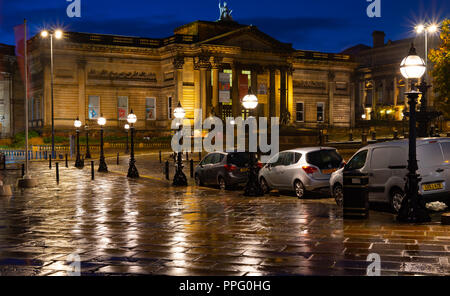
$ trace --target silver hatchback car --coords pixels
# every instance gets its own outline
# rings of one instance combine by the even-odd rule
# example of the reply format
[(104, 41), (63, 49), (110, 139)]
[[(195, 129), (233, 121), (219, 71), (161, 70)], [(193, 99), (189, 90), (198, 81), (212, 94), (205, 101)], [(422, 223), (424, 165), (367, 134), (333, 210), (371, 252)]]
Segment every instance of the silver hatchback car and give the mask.
[(312, 147), (308, 148), (302, 148), (291, 150), (281, 152), (277, 155), (267, 164), (262, 168), (259, 174), (259, 179), (264, 192), (268, 192), (272, 189), (294, 191), (298, 198), (303, 198), (307, 191), (328, 188), (331, 174), (345, 165), (341, 156), (335, 148), (325, 147)]

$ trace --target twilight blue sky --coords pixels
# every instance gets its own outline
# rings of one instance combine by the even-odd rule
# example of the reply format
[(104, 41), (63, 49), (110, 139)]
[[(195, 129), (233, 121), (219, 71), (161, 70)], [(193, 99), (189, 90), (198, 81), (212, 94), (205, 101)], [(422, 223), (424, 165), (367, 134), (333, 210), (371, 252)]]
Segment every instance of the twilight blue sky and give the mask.
[[(381, 18), (369, 18), (366, 14), (366, 8), (370, 3), (364, 0), (228, 0), (228, 5), (233, 11), (234, 20), (244, 24), (253, 24), (264, 32), (281, 41), (291, 43), (298, 49), (338, 52), (348, 47), (361, 43), (371, 45), (371, 33), (375, 30), (384, 30), (387, 35), (386, 39), (395, 40), (414, 36), (412, 29), (417, 22), (427, 20), (440, 20), (450, 17), (450, 0), (381, 0)], [(66, 8), (70, 3), (65, 0), (0, 0), (0, 43), (14, 44), (13, 26), (22, 23), (25, 17), (28, 21), (31, 34), (35, 34), (42, 28), (58, 25), (69, 31), (113, 34), (146, 37), (167, 37), (172, 35), (175, 27), (197, 20), (215, 21), (219, 15), (218, 0), (81, 0), (81, 18), (69, 18), (66, 14)]]

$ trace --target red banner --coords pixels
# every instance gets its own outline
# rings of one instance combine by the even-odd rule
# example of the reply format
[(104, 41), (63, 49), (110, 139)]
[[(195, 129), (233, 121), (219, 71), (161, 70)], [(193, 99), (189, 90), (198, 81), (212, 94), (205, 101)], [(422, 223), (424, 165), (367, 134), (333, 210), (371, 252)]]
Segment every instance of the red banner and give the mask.
[(248, 94), (249, 90), (248, 75), (246, 74), (240, 74), (239, 77), (239, 96), (240, 100), (242, 100), (244, 96)]

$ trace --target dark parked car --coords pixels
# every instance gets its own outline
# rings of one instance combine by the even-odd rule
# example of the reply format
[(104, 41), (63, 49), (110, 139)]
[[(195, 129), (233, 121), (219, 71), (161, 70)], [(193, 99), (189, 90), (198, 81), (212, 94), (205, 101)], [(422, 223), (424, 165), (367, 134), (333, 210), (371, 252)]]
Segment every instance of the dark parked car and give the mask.
[[(248, 179), (247, 173), (251, 155), (256, 155), (248, 152), (232, 152), (228, 153), (224, 152), (215, 152), (207, 155), (196, 167), (194, 171), (195, 182), (198, 186), (207, 185), (217, 185), (223, 190), (238, 185), (245, 184)], [(259, 161), (258, 164), (260, 166)]]

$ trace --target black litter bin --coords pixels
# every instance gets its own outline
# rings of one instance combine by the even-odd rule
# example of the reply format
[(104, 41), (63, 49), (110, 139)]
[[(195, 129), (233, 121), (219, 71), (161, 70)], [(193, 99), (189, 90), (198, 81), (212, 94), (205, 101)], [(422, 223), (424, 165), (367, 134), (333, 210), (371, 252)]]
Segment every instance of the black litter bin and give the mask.
[(364, 219), (368, 218), (369, 213), (368, 186), (369, 182), (369, 178), (367, 174), (364, 174), (358, 171), (344, 171), (343, 176), (343, 181), (344, 185), (343, 192), (343, 208), (344, 218), (351, 219)]

